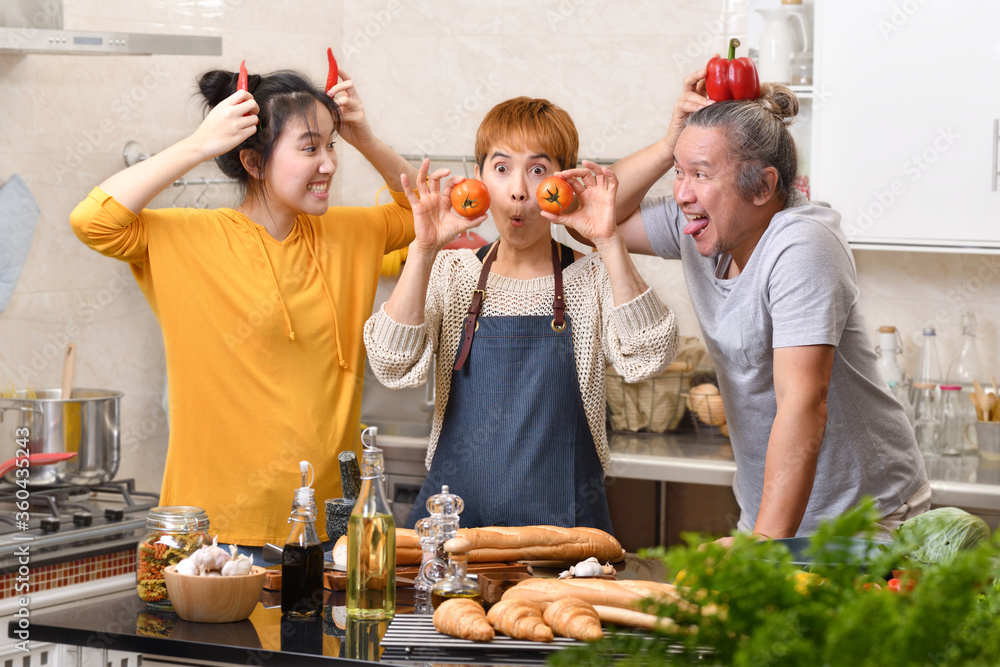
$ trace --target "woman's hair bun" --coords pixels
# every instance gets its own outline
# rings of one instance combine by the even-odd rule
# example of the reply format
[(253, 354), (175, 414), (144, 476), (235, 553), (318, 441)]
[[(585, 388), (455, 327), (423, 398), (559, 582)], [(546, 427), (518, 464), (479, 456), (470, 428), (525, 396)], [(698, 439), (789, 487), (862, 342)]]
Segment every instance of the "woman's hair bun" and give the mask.
[(761, 92), (757, 102), (767, 111), (782, 120), (789, 120), (795, 117), (799, 111), (799, 102), (797, 97), (791, 89), (781, 84), (766, 82), (761, 84)]
[(203, 74), (198, 81), (198, 86), (208, 108), (213, 108), (235, 92), (238, 78), (238, 73), (216, 70), (212, 70)]
[[(198, 81), (198, 87), (205, 100), (206, 109), (211, 109), (236, 92), (239, 73), (219, 70), (212, 70), (203, 74)], [(257, 74), (249, 74), (247, 82), (247, 90), (252, 94), (260, 81), (261, 76)]]

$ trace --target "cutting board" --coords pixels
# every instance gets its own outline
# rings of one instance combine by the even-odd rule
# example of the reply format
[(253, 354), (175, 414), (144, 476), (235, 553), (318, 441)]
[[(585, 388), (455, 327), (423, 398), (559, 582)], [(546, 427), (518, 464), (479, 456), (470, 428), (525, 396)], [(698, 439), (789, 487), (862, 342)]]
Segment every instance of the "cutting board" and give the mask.
[[(497, 563), (476, 563), (467, 565), (467, 572), (476, 574), (483, 573), (517, 572), (529, 573), (529, 569), (526, 564), (516, 562), (510, 563), (495, 562)], [(347, 579), (347, 573), (327, 568), (324, 572), (324, 588), (335, 591), (346, 591)], [(412, 585), (419, 572), (419, 566), (396, 566), (397, 586)], [(275, 569), (266, 571), (264, 587), (265, 590), (281, 590), (281, 569)]]

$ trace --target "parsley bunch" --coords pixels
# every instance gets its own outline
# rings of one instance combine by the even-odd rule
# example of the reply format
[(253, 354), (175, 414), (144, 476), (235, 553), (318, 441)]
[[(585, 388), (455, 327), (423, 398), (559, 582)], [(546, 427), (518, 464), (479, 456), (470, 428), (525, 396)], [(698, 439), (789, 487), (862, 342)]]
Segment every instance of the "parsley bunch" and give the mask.
[[(877, 512), (868, 498), (857, 507), (820, 527), (810, 539), (811, 566), (805, 570), (795, 564), (785, 544), (737, 536), (731, 550), (694, 535), (685, 535), (685, 545), (644, 553), (662, 560), (670, 572), (676, 573), (678, 590), (684, 602), (677, 604), (648, 603), (646, 611), (674, 619), (683, 628), (678, 634), (613, 632), (595, 644), (553, 654), (549, 662), (558, 665), (645, 665), (698, 663), (742, 666), (772, 665), (813, 667), (919, 665), (1000, 665), (1000, 590), (995, 581), (1000, 545), (997, 535), (973, 549), (959, 552), (945, 562), (930, 565), (914, 563), (908, 556), (919, 548), (919, 535), (904, 535), (892, 542), (873, 541)], [(901, 592), (889, 591), (886, 582), (894, 569), (906, 569)]]

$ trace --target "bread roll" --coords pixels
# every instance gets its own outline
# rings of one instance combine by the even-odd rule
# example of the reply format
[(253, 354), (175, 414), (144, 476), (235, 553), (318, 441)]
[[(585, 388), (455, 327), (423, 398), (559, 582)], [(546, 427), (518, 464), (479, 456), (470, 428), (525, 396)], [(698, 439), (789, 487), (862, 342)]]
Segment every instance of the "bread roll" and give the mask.
[(563, 598), (549, 605), (545, 610), (543, 620), (551, 627), (553, 631), (561, 636), (586, 641), (595, 641), (603, 638), (604, 634), (601, 625), (601, 620), (593, 605), (578, 598)]
[(433, 615), (433, 625), (438, 631), (451, 636), (474, 641), (488, 642), (494, 638), (494, 631), (487, 619), (486, 614), (482, 606), (473, 600), (465, 598), (452, 598), (445, 601), (436, 608)]
[(542, 612), (542, 606), (538, 603), (522, 600), (509, 600), (499, 602), (493, 605), (487, 614), (487, 619), (495, 630), (511, 638), (543, 642), (550, 642), (554, 639), (553, 630), (543, 619)]

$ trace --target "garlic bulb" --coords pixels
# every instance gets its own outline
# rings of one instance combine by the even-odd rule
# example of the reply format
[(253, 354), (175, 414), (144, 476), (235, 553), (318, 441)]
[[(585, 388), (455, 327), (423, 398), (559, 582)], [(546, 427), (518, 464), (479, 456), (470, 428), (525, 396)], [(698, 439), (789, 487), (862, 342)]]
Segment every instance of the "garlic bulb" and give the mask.
[(197, 564), (190, 558), (185, 558), (176, 564), (175, 570), (178, 574), (189, 575), (199, 575)]
[(246, 556), (241, 554), (224, 565), (221, 572), (223, 576), (236, 576), (250, 574), (252, 567), (252, 560)]
[(560, 573), (558, 578), (561, 579), (572, 577), (592, 577), (613, 574), (615, 569), (609, 564), (602, 566), (595, 557), (591, 557), (572, 566), (566, 571)]
[(230, 545), (231, 560), (224, 565), (221, 571), (222, 576), (236, 576), (250, 574), (252, 567), (252, 560), (245, 555), (239, 554), (236, 545)]
[(218, 546), (218, 537), (214, 536), (212, 545), (202, 547), (189, 557), (197, 566), (200, 576), (213, 571), (219, 572), (230, 559), (230, 555), (225, 550)]

